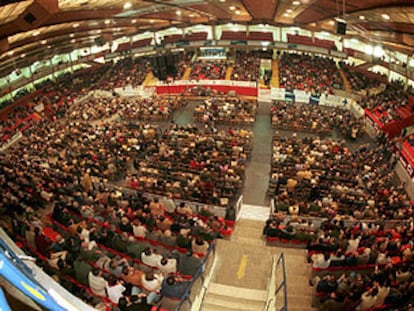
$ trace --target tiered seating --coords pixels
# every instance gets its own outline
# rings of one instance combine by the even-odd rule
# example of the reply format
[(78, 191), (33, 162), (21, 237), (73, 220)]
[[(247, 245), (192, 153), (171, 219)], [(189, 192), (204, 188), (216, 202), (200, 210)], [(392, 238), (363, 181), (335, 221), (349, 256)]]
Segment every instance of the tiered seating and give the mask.
[[(258, 51), (252, 51), (248, 53), (237, 51), (235, 59), (233, 69), (231, 77), (232, 80), (245, 81), (258, 81), (259, 77), (260, 57), (262, 53)], [(267, 56), (266, 54), (262, 56)]]
[(190, 80), (203, 80), (205, 79), (220, 80), (225, 78), (227, 64), (223, 61), (209, 61), (197, 60), (192, 66), (190, 77)]
[(342, 70), (344, 71), (351, 86), (352, 90), (359, 91), (379, 87), (381, 83), (381, 77), (376, 75), (372, 73), (364, 72), (359, 71), (358, 69), (354, 67), (341, 62), (339, 64)]
[(206, 41), (207, 39), (208, 33), (206, 32), (196, 32), (194, 33), (188, 33), (184, 36), (184, 40), (187, 41)]
[(257, 103), (254, 99), (250, 101), (246, 100), (242, 100), (235, 98), (230, 98), (221, 97), (217, 98), (213, 98), (204, 102), (196, 107), (193, 114), (195, 120), (199, 122), (208, 123), (213, 121), (217, 124), (246, 125), (253, 125), (256, 115)]
[(330, 59), (317, 56), (293, 54), (284, 53), (279, 62), (280, 86), (290, 91), (295, 89), (304, 90), (314, 94), (332, 93), (332, 88), (339, 89), (343, 89), (343, 81), (334, 61)]
[(268, 41), (273, 42), (273, 33), (269, 32), (250, 31), (247, 37), (247, 40), (262, 41)]
[(245, 41), (247, 40), (247, 36), (246, 32), (242, 32), (236, 31), (237, 32), (231, 31), (223, 31), (221, 36), (221, 40), (236, 40)]
[(311, 45), (313, 44), (312, 39), (311, 37), (301, 35), (297, 35), (287, 34), (288, 43), (298, 44)]
[[(395, 186), (391, 183), (394, 177), (394, 173), (388, 163), (391, 153), (390, 149), (384, 154), (382, 148), (369, 149), (364, 144), (352, 154), (342, 143), (329, 140), (322, 141), (318, 139), (298, 139), (294, 136), (291, 138), (285, 139), (275, 136), (273, 143), (272, 170), (269, 194), (274, 195), (276, 210), (280, 212), (288, 212), (293, 215), (329, 216), (350, 215), (356, 218), (373, 218), (378, 217), (403, 219), (408, 213), (407, 207), (408, 199), (401, 185)], [(382, 172), (377, 174), (372, 172)]]
[(163, 44), (169, 44), (176, 43), (183, 40), (183, 35), (179, 34), (174, 34), (176, 35), (172, 35), (164, 36), (164, 39), (162, 41)]
[(152, 42), (152, 38), (145, 38), (147, 39), (143, 39), (132, 42), (131, 47), (132, 48), (138, 48), (143, 47), (150, 46), (151, 42)]
[(336, 49), (335, 48), (335, 42), (330, 40), (321, 39), (315, 38), (314, 41), (313, 45), (319, 47), (324, 48), (330, 50)]

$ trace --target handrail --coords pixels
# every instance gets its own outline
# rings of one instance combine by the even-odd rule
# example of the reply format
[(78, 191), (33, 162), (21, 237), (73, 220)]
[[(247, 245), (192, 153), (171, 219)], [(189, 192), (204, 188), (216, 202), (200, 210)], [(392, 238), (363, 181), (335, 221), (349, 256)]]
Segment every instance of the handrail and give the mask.
[(284, 297), (284, 301), (283, 306), (278, 310), (281, 311), (287, 311), (287, 290), (286, 277), (285, 258), (284, 253), (281, 253), (278, 259), (276, 264), (276, 268), (278, 267), (281, 262), (282, 266), (282, 271), (283, 279), (282, 281), (277, 288), (275, 292), (275, 300), (277, 300), (277, 296), (280, 290), (283, 288)]
[[(185, 302), (188, 300), (191, 307), (192, 303), (190, 296), (192, 287), (196, 281), (197, 281), (199, 276), (203, 277), (203, 275), (205, 264), (207, 260), (211, 255), (211, 253), (215, 254), (215, 242), (211, 243), (206, 255), (205, 256), (201, 264), (197, 270), (194, 274), (192, 279), (186, 291), (180, 301), (176, 306), (173, 311), (179, 311)], [(204, 300), (204, 295), (203, 298)]]

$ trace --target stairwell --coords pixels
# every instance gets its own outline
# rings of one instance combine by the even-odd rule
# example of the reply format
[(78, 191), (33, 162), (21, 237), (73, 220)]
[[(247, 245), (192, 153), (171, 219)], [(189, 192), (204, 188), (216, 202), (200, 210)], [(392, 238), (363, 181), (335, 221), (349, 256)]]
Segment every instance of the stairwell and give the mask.
[(187, 68), (186, 69), (182, 77), (182, 80), (189, 80), (189, 79), (191, 72), (191, 66)]
[[(255, 220), (242, 218), (237, 221), (234, 233), (229, 241), (225, 240), (217, 240), (216, 257), (216, 265), (212, 275), (211, 282), (207, 289), (201, 308), (202, 311), (208, 311), (265, 310), (268, 297), (273, 295), (275, 286), (270, 284), (274, 256), (284, 252), (286, 261), (287, 283), (288, 310), (311, 310), (312, 290), (309, 286), (310, 268), (306, 262), (305, 250), (289, 249), (270, 247), (266, 246), (262, 234), (265, 220)], [(281, 306), (283, 299), (278, 296), (276, 300), (272, 300), (268, 310), (275, 310), (276, 306)]]
[(226, 71), (225, 80), (231, 80), (233, 69), (234, 67), (233, 66), (229, 66)]
[(154, 81), (155, 80), (156, 80), (155, 76), (154, 76), (152, 71), (150, 71), (146, 76), (142, 84), (143, 87), (148, 86), (153, 85)]
[(279, 69), (278, 60), (273, 60), (272, 63), (272, 71), (271, 84), (270, 82), (271, 87), (278, 88), (280, 87), (279, 76)]
[(347, 77), (344, 71), (340, 68), (338, 68), (340, 74), (344, 83), (344, 85), (345, 91), (350, 92), (352, 92), (352, 89), (348, 79), (347, 78)]

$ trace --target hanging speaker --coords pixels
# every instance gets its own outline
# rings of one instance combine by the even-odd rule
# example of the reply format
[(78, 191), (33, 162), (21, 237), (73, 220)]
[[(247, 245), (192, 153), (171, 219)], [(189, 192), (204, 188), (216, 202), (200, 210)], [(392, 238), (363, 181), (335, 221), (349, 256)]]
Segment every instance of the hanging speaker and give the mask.
[(336, 33), (338, 34), (345, 35), (346, 33), (347, 24), (345, 22), (341, 21), (337, 21), (336, 24)]

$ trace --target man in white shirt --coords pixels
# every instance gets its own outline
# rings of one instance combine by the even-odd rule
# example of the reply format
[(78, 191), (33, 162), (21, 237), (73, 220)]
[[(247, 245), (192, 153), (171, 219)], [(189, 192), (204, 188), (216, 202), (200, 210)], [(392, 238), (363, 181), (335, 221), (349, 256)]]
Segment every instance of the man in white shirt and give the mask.
[(108, 297), (114, 304), (118, 304), (119, 300), (123, 295), (123, 293), (126, 289), (124, 285), (114, 276), (110, 276), (108, 284), (106, 289), (107, 291)]
[(163, 273), (164, 276), (166, 276), (171, 273), (176, 273), (177, 269), (177, 260), (174, 258), (168, 258), (162, 257), (158, 265), (159, 270)]
[(143, 251), (145, 252), (142, 252), (141, 257), (142, 262), (147, 265), (153, 267), (157, 267), (159, 262), (161, 261), (162, 257), (161, 255), (157, 254), (151, 248), (147, 248)]
[(144, 275), (142, 279), (142, 285), (145, 290), (152, 292), (159, 292), (161, 288), (164, 278), (162, 274), (160, 273), (155, 274), (151, 272), (149, 272)]
[(102, 272), (97, 269), (93, 269), (95, 270), (89, 272), (88, 277), (89, 286), (93, 293), (100, 296), (106, 297), (106, 289), (108, 284), (106, 280), (102, 277)]

